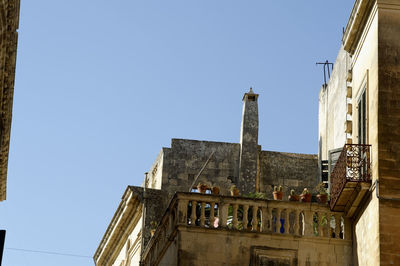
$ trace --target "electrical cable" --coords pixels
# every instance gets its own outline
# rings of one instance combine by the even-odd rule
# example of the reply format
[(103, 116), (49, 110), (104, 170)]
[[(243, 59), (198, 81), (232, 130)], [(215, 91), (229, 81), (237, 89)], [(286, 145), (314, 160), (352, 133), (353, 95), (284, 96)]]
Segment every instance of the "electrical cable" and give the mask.
[(56, 252), (52, 251), (48, 251), (34, 250), (29, 249), (11, 248), (4, 248), (8, 250), (9, 250), (25, 252), (38, 253), (53, 255), (66, 256), (72, 257), (89, 258), (93, 258), (90, 256), (82, 255), (66, 253)]

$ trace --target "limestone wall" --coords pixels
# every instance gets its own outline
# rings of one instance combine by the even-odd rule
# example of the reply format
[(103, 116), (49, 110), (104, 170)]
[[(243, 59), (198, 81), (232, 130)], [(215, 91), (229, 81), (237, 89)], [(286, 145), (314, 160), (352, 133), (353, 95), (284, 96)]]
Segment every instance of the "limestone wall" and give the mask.
[(162, 189), (170, 192), (171, 196), (177, 191), (188, 191), (195, 177), (200, 171), (213, 151), (215, 151), (208, 164), (200, 176), (195, 185), (200, 181), (207, 182), (211, 185), (217, 185), (221, 187), (221, 193), (229, 194), (229, 189), (232, 182), (238, 175), (239, 155), (240, 145), (235, 143), (229, 143), (205, 141), (178, 139), (172, 139), (171, 148), (163, 148), (163, 155), (162, 182)]
[(378, 19), (379, 23), (378, 44), (379, 83), (378, 106), (378, 152), (379, 160), (378, 164), (379, 168), (379, 191), (382, 198), (379, 203), (379, 214), (380, 218), (379, 222), (380, 240), (380, 259), (381, 265), (400, 265), (400, 246), (399, 242), (400, 236), (400, 202), (395, 200), (386, 199), (391, 198), (400, 199), (400, 189), (400, 1), (388, 0), (385, 1), (378, 1)]
[(311, 192), (319, 182), (317, 155), (301, 154), (288, 153), (265, 151), (260, 152), (260, 191), (265, 192), (269, 195), (272, 195), (273, 187), (275, 185), (282, 185), (284, 190), (284, 195), (286, 199), (289, 194), (291, 189), (294, 189), (299, 195), (306, 186)]
[(265, 234), (246, 232), (225, 232), (221, 231), (215, 232), (213, 230), (185, 227), (187, 228), (180, 228), (179, 235), (179, 250), (178, 254), (180, 265), (191, 265), (195, 266), (206, 265), (228, 265), (233, 266), (252, 265), (256, 259), (266, 262), (269, 258), (273, 260), (280, 260), (282, 264), (278, 265), (305, 265), (309, 266), (316, 265), (352, 265), (352, 252), (351, 241), (341, 240), (333, 240), (298, 238), (290, 236), (276, 236), (269, 234)]

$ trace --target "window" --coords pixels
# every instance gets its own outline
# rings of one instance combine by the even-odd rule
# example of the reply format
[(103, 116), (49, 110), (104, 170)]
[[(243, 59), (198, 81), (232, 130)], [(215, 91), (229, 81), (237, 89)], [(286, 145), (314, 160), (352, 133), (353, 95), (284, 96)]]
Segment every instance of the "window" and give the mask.
[(366, 115), (367, 115), (366, 108), (366, 95), (365, 90), (364, 90), (359, 99), (358, 104), (358, 144), (367, 144), (367, 131), (366, 120), (367, 122)]

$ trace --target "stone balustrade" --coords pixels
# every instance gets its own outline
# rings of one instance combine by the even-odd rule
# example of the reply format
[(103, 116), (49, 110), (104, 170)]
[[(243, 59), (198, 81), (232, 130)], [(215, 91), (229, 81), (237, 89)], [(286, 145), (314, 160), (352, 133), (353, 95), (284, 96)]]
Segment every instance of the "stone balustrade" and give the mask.
[(236, 197), (194, 193), (188, 193), (180, 192), (175, 195), (171, 202), (167, 211), (159, 225), (155, 234), (149, 243), (145, 251), (146, 254), (145, 259), (158, 258), (157, 253), (160, 253), (168, 240), (176, 232), (175, 228), (178, 226), (183, 226), (203, 228), (213, 230), (218, 234), (218, 230), (233, 230), (280, 235), (285, 236), (333, 238), (351, 240), (351, 224), (349, 219), (343, 216), (343, 213), (335, 212), (331, 212), (328, 206), (324, 204), (266, 200), (241, 197)]

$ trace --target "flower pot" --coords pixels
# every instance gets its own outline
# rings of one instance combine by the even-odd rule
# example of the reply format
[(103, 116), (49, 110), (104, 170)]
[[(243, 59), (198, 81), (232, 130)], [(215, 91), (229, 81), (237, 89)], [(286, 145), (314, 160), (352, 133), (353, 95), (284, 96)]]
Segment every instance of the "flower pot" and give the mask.
[(207, 188), (207, 186), (203, 184), (202, 185), (198, 185), (197, 188), (199, 193), (203, 193), (204, 194), (206, 192)]
[(289, 201), (299, 201), (300, 198), (299, 195), (289, 195), (288, 198)]
[(213, 187), (212, 190), (212, 194), (217, 195), (220, 193), (220, 188), (218, 187)]
[(304, 194), (300, 195), (300, 201), (303, 202), (311, 202), (312, 194)]
[(327, 202), (328, 198), (328, 195), (326, 194), (319, 194), (315, 197), (317, 197), (317, 201), (320, 203), (324, 203), (323, 204)]
[(235, 188), (233, 189), (231, 189), (231, 196), (239, 196), (239, 189)]
[(274, 200), (282, 200), (283, 196), (283, 192), (281, 191), (275, 191), (274, 190), (273, 195)]

